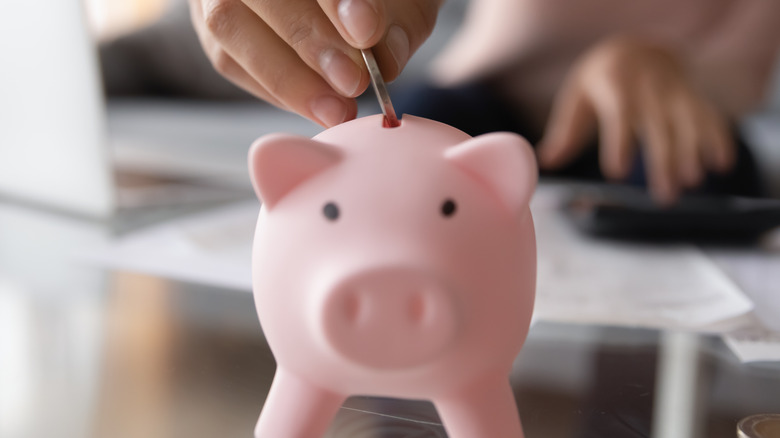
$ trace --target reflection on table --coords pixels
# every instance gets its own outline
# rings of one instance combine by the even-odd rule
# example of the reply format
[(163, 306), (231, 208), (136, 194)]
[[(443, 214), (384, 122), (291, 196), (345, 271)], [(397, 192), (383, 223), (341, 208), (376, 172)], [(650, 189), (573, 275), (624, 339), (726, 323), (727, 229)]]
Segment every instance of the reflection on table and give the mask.
[[(54, 301), (50, 298), (6, 290), (1, 296), (5, 315), (16, 315), (0, 321), (5, 340), (2, 365), (2, 436), (16, 437), (39, 436), (152, 437), (247, 436), (253, 428), (276, 368), (259, 327), (250, 295), (120, 272), (109, 273), (103, 287), (74, 299)], [(687, 365), (695, 407), (689, 418), (698, 436), (732, 437), (738, 419), (759, 412), (780, 412), (780, 367), (741, 365), (717, 338), (693, 335), (687, 341), (669, 341), (669, 335), (651, 330), (541, 323), (534, 325), (526, 345), (517, 360), (511, 378), (527, 437), (651, 436), (657, 423), (660, 382), (670, 372), (669, 355), (684, 355)], [(352, 396), (342, 408), (328, 433), (330, 437), (446, 437), (432, 404), (425, 402)]]

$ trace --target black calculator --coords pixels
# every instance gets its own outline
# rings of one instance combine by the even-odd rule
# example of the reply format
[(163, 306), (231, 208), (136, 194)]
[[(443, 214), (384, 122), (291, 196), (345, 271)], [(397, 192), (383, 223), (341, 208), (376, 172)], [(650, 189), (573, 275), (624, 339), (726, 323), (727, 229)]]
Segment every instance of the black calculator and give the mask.
[(588, 186), (580, 189), (576, 189), (564, 204), (564, 211), (578, 229), (593, 235), (624, 239), (655, 241), (682, 241), (706, 243), (753, 243), (772, 230), (780, 227), (780, 199), (764, 198), (750, 198), (720, 195), (684, 195), (672, 206), (658, 206), (643, 189), (620, 186)]

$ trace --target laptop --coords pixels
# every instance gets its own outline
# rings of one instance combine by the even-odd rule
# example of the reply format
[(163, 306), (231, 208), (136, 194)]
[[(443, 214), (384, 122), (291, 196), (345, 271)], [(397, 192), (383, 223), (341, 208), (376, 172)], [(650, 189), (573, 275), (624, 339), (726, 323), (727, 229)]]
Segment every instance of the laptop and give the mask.
[[(153, 127), (169, 125), (178, 134), (186, 134), (212, 118), (213, 112), (199, 108), (187, 110), (187, 105), (163, 105), (160, 101), (132, 105), (113, 104), (107, 115), (96, 48), (88, 30), (84, 3), (80, 0), (45, 0), (41, 2), (14, 1), (6, 5), (0, 23), (0, 48), (7, 62), (0, 71), (0, 201), (13, 200), (108, 222), (116, 232), (127, 231), (166, 219), (246, 197), (252, 194), (246, 169), (246, 151), (252, 142), (245, 132), (239, 150), (227, 155), (217, 139), (234, 130), (232, 126), (217, 125), (220, 136), (206, 137), (212, 147), (186, 147), (182, 144), (195, 145), (192, 137), (204, 137), (199, 131), (178, 139)], [(226, 177), (233, 184), (215, 184)], [(258, 129), (246, 120), (251, 129)]]
[(87, 29), (84, 7), (82, 0), (6, 1), (0, 21), (0, 51), (6, 59), (0, 73), (0, 197), (22, 200), (94, 218), (107, 218), (112, 216), (117, 208), (109, 152), (106, 146), (106, 122), (96, 52)]

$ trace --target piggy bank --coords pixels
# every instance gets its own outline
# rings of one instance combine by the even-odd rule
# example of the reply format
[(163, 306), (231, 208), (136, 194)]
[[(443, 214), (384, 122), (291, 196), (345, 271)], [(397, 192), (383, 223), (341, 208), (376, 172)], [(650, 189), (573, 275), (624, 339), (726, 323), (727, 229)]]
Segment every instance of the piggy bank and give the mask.
[(254, 433), (257, 438), (314, 438), (322, 436), (349, 394), (432, 400), (451, 438), (512, 438), (524, 436), (508, 375), (528, 332), (534, 303), (536, 264), (535, 235), (529, 204), (537, 179), (535, 159), (529, 144), (516, 134), (496, 133), (473, 137), (445, 124), (405, 114), (399, 127), (383, 127), (381, 114), (354, 120), (326, 130), (313, 138), (276, 134), (259, 138), (250, 149), (249, 165), (253, 186), (262, 203), (253, 246), (253, 286), (256, 308), (265, 336), (278, 364), (275, 377)]

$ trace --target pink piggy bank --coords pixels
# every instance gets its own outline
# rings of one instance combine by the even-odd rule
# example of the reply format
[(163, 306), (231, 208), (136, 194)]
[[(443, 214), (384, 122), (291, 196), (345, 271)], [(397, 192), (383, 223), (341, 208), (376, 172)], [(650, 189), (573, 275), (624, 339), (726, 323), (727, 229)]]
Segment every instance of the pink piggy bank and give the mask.
[(528, 205), (537, 181), (535, 158), (527, 141), (512, 133), (493, 133), (474, 138), (446, 124), (406, 115), (398, 128), (384, 128), (381, 115), (358, 119), (326, 130), (313, 138), (275, 134), (258, 139), (250, 151), (250, 170), (255, 191), (263, 203), (256, 230), (253, 253), (253, 287), (257, 312), (278, 367), (255, 432), (257, 438), (312, 438), (322, 436), (346, 397), (353, 394), (432, 400), (451, 438), (486, 438), (523, 437), (522, 429), (508, 375), (527, 335), (535, 298), (536, 254), (534, 228)]

